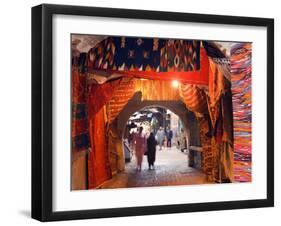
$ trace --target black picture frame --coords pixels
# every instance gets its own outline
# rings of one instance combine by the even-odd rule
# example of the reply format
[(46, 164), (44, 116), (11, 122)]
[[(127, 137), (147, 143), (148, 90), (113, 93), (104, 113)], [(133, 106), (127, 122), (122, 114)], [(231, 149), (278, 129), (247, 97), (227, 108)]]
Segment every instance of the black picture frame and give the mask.
[[(274, 96), (274, 19), (260, 18), (195, 14), (186, 13), (151, 11), (110, 8), (89, 7), (43, 4), (32, 8), (32, 218), (42, 221), (71, 220), (78, 219), (116, 217), (142, 215), (203, 211), (266, 207), (270, 207), (274, 206)], [(88, 210), (79, 210), (56, 212), (52, 211), (52, 202), (53, 198), (52, 191), (52, 125), (53, 119), (52, 115), (53, 105), (52, 98), (53, 98), (52, 59), (52, 19), (55, 14), (105, 17), (116, 18), (141, 19), (204, 23), (230, 25), (242, 25), (262, 27), (266, 27), (267, 31), (267, 76), (267, 118), (267, 198), (265, 199), (217, 202), (186, 204), (172, 204), (168, 205), (119, 208)]]

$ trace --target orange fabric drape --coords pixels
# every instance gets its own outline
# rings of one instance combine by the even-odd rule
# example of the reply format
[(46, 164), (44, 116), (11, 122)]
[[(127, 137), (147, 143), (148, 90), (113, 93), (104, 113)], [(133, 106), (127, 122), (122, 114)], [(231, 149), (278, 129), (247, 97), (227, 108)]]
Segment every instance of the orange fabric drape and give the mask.
[[(208, 57), (204, 48), (201, 48), (200, 51), (200, 67), (201, 67), (199, 71), (193, 72), (190, 73), (191, 79), (183, 81), (180, 85), (179, 90), (180, 95), (188, 109), (195, 112), (203, 113), (207, 111), (206, 95), (205, 95), (204, 91), (200, 89), (197, 85), (208, 85), (209, 83), (209, 61)], [(198, 81), (196, 79), (200, 78)], [(202, 82), (197, 82), (200, 80)]]
[(91, 148), (88, 159), (88, 189), (92, 189), (96, 187), (105, 181), (111, 178), (111, 171), (107, 152), (106, 143), (105, 121), (104, 118), (104, 110), (102, 107), (91, 119), (89, 123), (89, 128)]
[(88, 90), (88, 95), (87, 102), (88, 110), (89, 130), (90, 142), (91, 150), (88, 156), (88, 188), (92, 189), (98, 186), (106, 180), (111, 178), (111, 172), (107, 149), (106, 136), (105, 126), (104, 107), (107, 102), (111, 99), (115, 88), (120, 84), (120, 79), (115, 81), (106, 83), (101, 85), (95, 84), (89, 85)]
[(115, 89), (120, 84), (121, 80), (122, 79), (120, 79), (102, 84), (92, 84), (88, 86), (88, 98), (87, 96), (88, 113), (89, 117), (91, 117), (95, 115), (107, 102), (111, 99)]
[(109, 123), (110, 123), (115, 119), (135, 93), (135, 80), (132, 78), (122, 78), (122, 79), (119, 85), (114, 91), (112, 97), (109, 102), (108, 105), (108, 119)]
[(194, 112), (203, 113), (207, 111), (207, 107), (206, 96), (203, 90), (199, 89), (196, 85), (190, 84), (181, 84), (179, 88), (180, 94), (186, 106), (189, 110)]

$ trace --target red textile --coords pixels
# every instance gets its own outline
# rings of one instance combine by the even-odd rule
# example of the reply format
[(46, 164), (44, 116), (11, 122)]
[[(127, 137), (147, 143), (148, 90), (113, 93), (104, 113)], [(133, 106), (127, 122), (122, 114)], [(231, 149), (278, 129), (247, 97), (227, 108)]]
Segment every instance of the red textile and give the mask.
[(88, 188), (91, 189), (95, 188), (105, 181), (111, 178), (111, 173), (106, 146), (105, 122), (104, 119), (104, 111), (102, 107), (91, 119), (89, 123), (89, 128), (91, 147), (91, 151), (88, 158)]
[(112, 97), (114, 91), (116, 87), (118, 87), (120, 80), (114, 80), (116, 81), (106, 83), (101, 85), (95, 84), (89, 85), (88, 90), (88, 97), (87, 102), (88, 110), (89, 128), (89, 132), (91, 147), (91, 151), (88, 158), (88, 188), (92, 189), (98, 186), (106, 180), (111, 178), (111, 171), (107, 151), (106, 144), (105, 121), (104, 116), (103, 107)]
[(85, 96), (86, 78), (86, 74), (80, 73), (77, 68), (73, 68), (72, 71), (72, 102), (75, 103), (85, 103), (86, 96)]
[(79, 71), (78, 67), (73, 67), (72, 70), (72, 125), (72, 129), (71, 133), (72, 139), (72, 150), (75, 151), (84, 151), (88, 150), (89, 145), (88, 134), (88, 129), (87, 116), (85, 112), (86, 106), (85, 107), (86, 101), (86, 74)]
[(87, 98), (88, 112), (89, 118), (96, 114), (107, 102), (111, 99), (115, 89), (120, 83), (121, 78), (112, 82), (105, 83), (100, 85), (101, 84), (93, 84), (89, 85), (88, 90), (88, 100)]
[(73, 138), (78, 135), (81, 134), (85, 133), (85, 131), (88, 131), (88, 123), (86, 119), (78, 120), (72, 119), (72, 138)]
[(124, 107), (132, 97), (134, 95), (135, 91), (135, 84), (134, 79), (130, 78), (122, 78), (117, 88), (115, 89), (111, 99), (109, 102), (108, 106), (108, 120), (110, 124), (116, 117), (117, 117)]

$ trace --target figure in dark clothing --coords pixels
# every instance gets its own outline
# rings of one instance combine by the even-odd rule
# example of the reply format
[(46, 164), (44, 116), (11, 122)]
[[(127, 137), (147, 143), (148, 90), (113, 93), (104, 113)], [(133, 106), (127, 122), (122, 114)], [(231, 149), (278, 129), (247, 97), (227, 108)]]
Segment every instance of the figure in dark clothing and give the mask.
[(150, 135), (147, 140), (147, 156), (149, 168), (150, 171), (151, 167), (155, 168), (154, 167), (155, 158), (156, 152), (156, 148), (157, 142), (155, 138), (153, 133), (151, 131)]
[(173, 131), (171, 130), (169, 130), (167, 134), (167, 147), (171, 147), (173, 135)]

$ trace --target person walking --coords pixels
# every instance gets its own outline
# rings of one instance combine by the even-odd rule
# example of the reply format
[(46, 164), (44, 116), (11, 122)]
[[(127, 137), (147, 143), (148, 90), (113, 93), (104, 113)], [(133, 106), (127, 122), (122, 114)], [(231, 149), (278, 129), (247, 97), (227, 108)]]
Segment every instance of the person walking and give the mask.
[(143, 127), (139, 127), (138, 129), (138, 133), (134, 135), (135, 152), (137, 163), (137, 170), (140, 171), (141, 171), (142, 165), (143, 156), (145, 151), (146, 145), (146, 139), (142, 132), (143, 131)]
[(154, 169), (154, 165), (156, 153), (156, 148), (157, 142), (154, 136), (153, 132), (151, 132), (147, 140), (147, 157), (149, 169), (150, 171), (151, 167)]
[(165, 136), (165, 133), (162, 127), (161, 126), (157, 132), (156, 137), (157, 135), (157, 140), (160, 147), (159, 151), (160, 150), (162, 150), (162, 147)]
[(171, 147), (172, 146), (171, 143), (172, 145), (173, 131), (172, 130), (169, 130), (167, 136), (167, 147)]

